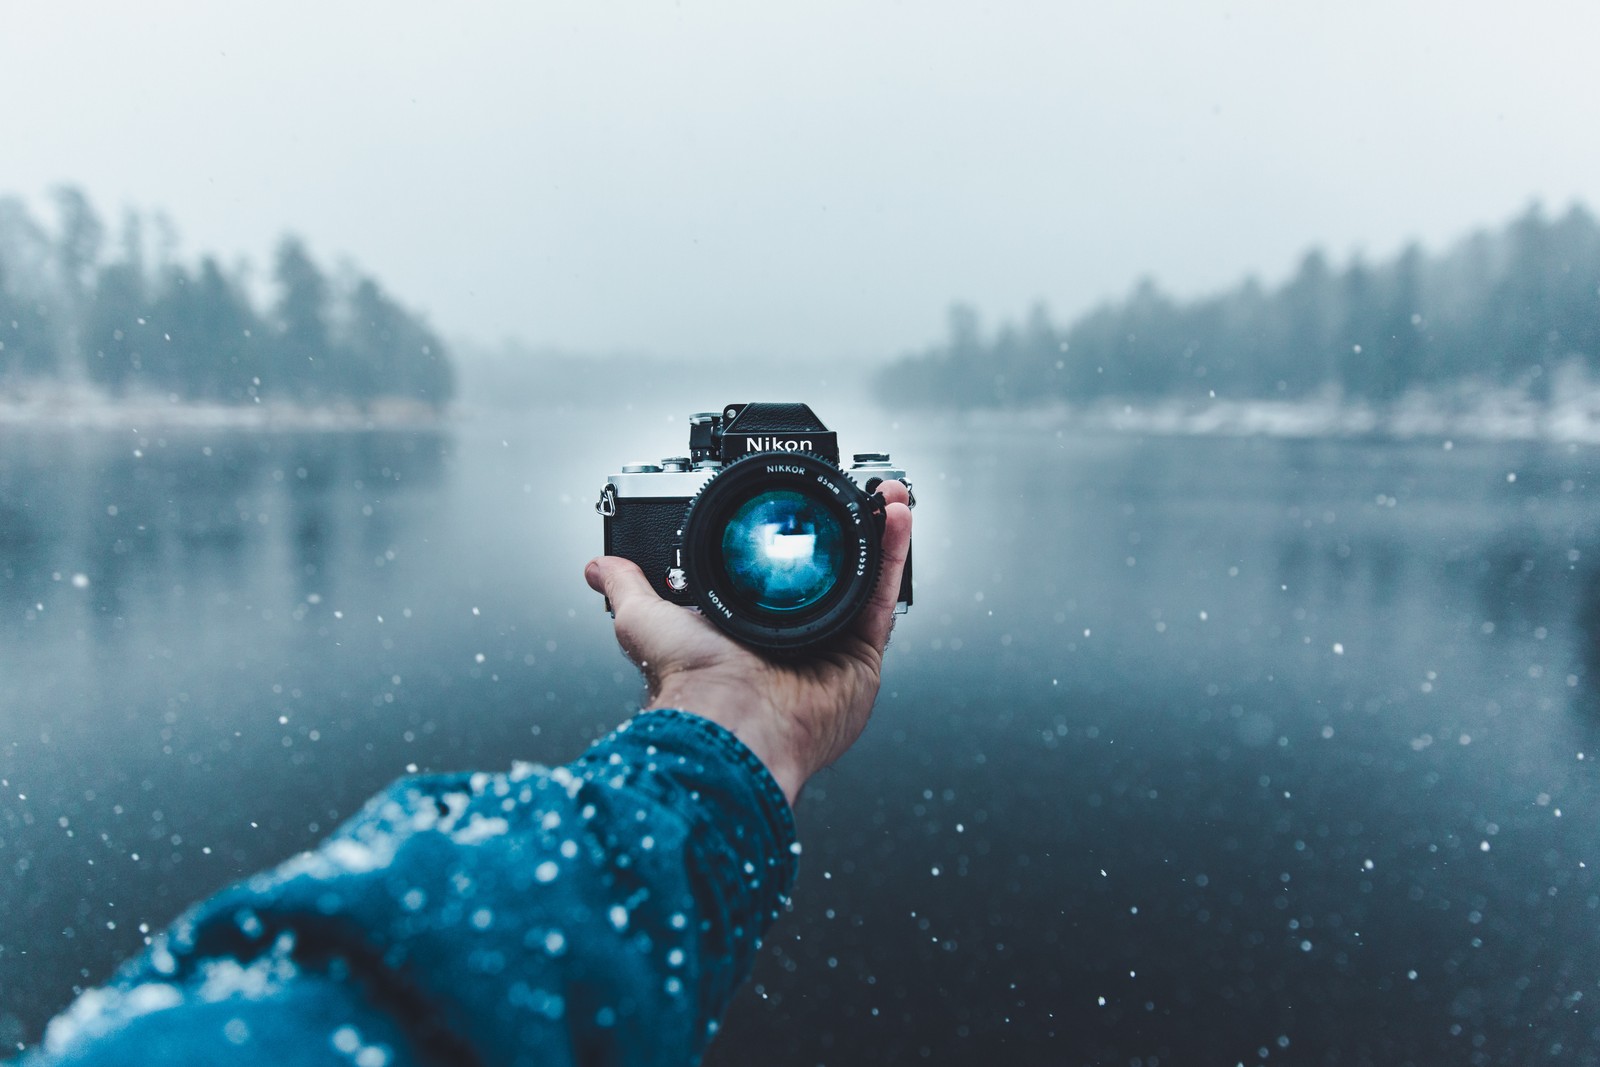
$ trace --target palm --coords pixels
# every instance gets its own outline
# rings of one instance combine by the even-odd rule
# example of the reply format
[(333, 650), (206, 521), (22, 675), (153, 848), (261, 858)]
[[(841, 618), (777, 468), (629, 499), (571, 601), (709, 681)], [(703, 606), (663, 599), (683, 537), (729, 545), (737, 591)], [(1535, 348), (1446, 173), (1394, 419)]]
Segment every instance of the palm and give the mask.
[(726, 692), (749, 692), (746, 698), (790, 719), (797, 734), (808, 738), (822, 766), (838, 758), (864, 729), (878, 685), (883, 654), (860, 636), (853, 633), (832, 648), (805, 658), (770, 659), (728, 638), (700, 613), (656, 598), (617, 612), (616, 629), (619, 644), (645, 675), (651, 707), (675, 703), (681, 678), (693, 672), (693, 684)]
[(880, 488), (889, 501), (884, 540), (884, 566), (878, 588), (849, 633), (821, 651), (786, 657), (766, 657), (729, 638), (698, 612), (661, 600), (634, 563), (612, 556), (593, 561), (586, 572), (590, 585), (612, 600), (618, 644), (645, 675), (651, 707), (675, 706), (706, 716), (732, 730), (761, 757), (793, 801), (805, 779), (843, 754), (865, 728), (879, 685), (881, 668), (910, 539), (910, 517), (905, 486), (889, 481)]

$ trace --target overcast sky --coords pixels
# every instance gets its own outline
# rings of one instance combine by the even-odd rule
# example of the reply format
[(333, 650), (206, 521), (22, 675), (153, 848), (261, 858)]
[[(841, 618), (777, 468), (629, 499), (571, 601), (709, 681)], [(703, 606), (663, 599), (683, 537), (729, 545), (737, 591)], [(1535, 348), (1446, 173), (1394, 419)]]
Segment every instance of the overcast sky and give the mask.
[(1248, 273), (1281, 280), (1308, 245), (1384, 257), (1413, 237), (1435, 248), (1479, 225), (1500, 223), (1538, 197), (1555, 211), (1576, 199), (1600, 208), (1600, 5), (1589, 3), (886, 3), (444, 3), (96, 4), (0, 0), (0, 189), (38, 204), (53, 183), (79, 183), (109, 216), (128, 206), (165, 209), (179, 226), (186, 254), (215, 251), (265, 264), (277, 235), (292, 228), (325, 263), (352, 257), (451, 337), (681, 356), (839, 357), (892, 355), (938, 338), (951, 300), (972, 301), (991, 324), (1043, 299), (1063, 321), (1148, 274), (1181, 295), (1217, 289)]

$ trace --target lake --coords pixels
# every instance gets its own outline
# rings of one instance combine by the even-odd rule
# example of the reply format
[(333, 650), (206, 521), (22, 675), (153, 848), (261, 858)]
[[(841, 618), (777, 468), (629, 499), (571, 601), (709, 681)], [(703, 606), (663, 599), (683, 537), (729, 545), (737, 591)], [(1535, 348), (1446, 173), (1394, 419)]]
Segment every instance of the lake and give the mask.
[[(1600, 451), (1566, 444), (1080, 435), (1049, 423), (916, 417), (816, 403), (849, 451), (888, 447), (916, 483), (916, 605), (898, 624), (876, 717), (856, 749), (810, 785), (798, 811), (805, 851), (794, 909), (776, 928), (707, 1062), (791, 1064), (1600, 1064), (1596, 814), (1600, 814)], [(199, 896), (312, 845), (386, 782), (412, 769), (504, 768), (512, 757), (561, 763), (636, 708), (640, 689), (580, 571), (601, 541), (594, 497), (623, 461), (682, 453), (688, 407), (487, 416), (428, 432), (265, 434), (223, 430), (0, 431), (0, 1041), (35, 1042), (46, 1019)]]

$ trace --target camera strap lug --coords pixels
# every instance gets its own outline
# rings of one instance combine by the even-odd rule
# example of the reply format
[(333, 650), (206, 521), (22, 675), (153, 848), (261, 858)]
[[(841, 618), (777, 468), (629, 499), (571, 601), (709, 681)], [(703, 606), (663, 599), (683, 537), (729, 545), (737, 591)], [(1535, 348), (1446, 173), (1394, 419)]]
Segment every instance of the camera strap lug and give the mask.
[(614, 484), (608, 482), (603, 489), (599, 499), (595, 505), (596, 512), (605, 517), (614, 517), (616, 513), (617, 494)]

